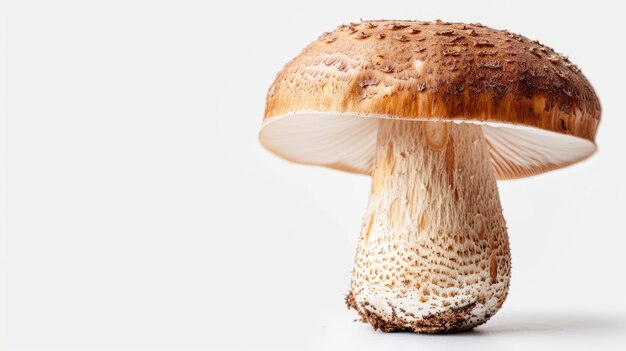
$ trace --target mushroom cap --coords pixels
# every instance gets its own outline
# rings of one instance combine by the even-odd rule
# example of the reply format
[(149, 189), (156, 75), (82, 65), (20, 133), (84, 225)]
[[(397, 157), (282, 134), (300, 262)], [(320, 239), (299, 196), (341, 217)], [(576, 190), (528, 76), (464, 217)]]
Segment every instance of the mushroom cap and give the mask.
[(478, 123), (483, 129), (496, 175), (499, 179), (520, 178), (567, 166), (590, 156), (596, 149), (594, 140), (601, 113), (600, 103), (592, 87), (580, 70), (565, 57), (538, 42), (508, 31), (489, 28), (482, 25), (444, 22), (398, 21), (376, 20), (339, 26), (335, 31), (325, 33), (307, 47), (280, 72), (268, 92), (264, 119), (259, 139), (267, 149), (288, 160), (305, 164), (314, 164), (362, 174), (370, 174), (379, 118)]

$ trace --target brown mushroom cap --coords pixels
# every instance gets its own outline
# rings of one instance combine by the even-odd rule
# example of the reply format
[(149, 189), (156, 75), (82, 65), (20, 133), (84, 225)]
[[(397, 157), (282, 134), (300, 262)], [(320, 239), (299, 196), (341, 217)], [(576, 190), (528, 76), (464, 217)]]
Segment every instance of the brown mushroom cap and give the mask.
[(320, 165), (369, 175), (374, 152), (378, 118), (449, 121), (479, 123), (490, 147), (491, 158), (497, 177), (501, 179), (524, 177), (563, 167), (589, 157), (595, 150), (594, 138), (600, 118), (600, 103), (591, 85), (578, 68), (565, 57), (538, 42), (504, 30), (496, 30), (477, 24), (406, 21), (364, 21), (360, 23), (339, 26), (335, 31), (324, 34), (284, 67), (269, 90), (260, 140), (265, 147), (284, 158), (299, 163)]

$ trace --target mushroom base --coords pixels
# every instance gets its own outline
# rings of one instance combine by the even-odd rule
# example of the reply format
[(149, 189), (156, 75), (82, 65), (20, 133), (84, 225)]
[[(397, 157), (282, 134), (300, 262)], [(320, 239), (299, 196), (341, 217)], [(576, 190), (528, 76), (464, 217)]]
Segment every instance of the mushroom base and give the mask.
[(487, 321), (502, 306), (507, 294), (510, 276), (510, 257), (508, 237), (499, 199), (494, 171), (490, 162), (487, 146), (480, 127), (475, 125), (438, 122), (419, 122), (381, 119), (378, 131), (376, 153), (374, 158), (371, 194), (360, 236), (352, 277), (351, 290), (346, 299), (348, 306), (355, 309), (364, 321), (383, 331), (409, 330), (426, 333), (448, 333), (470, 329)]

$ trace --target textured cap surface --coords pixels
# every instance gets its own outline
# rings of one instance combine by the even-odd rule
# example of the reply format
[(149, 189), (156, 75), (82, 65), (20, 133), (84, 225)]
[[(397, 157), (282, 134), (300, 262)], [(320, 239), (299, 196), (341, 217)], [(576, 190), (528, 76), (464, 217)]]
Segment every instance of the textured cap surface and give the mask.
[(369, 175), (377, 128), (377, 118), (390, 118), (481, 123), (489, 148), (497, 178), (518, 178), (562, 167), (586, 158), (595, 150), (594, 139), (600, 116), (600, 105), (594, 90), (578, 68), (565, 57), (538, 42), (504, 30), (496, 30), (477, 24), (401, 21), (366, 21), (356, 24), (343, 25), (333, 32), (325, 33), (288, 64), (277, 77), (268, 92), (264, 123), (260, 135), (261, 142), (270, 150), (287, 159), (301, 163), (321, 165)]

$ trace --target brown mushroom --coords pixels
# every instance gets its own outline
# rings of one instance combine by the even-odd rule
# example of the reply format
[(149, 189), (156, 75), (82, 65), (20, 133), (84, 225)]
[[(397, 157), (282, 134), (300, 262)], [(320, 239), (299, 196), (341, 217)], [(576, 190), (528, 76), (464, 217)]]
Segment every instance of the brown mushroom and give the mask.
[(452, 332), (472, 328), (487, 321), (502, 306), (508, 291), (511, 265), (508, 238), (495, 180), (524, 177), (567, 166), (590, 156), (595, 150), (594, 136), (600, 119), (600, 104), (592, 87), (576, 66), (549, 48), (516, 34), (479, 25), (443, 22), (367, 21), (343, 26), (312, 43), (281, 71), (269, 90), (260, 141), (268, 149), (289, 161), (318, 165), (372, 176), (371, 192), (359, 241), (347, 303), (369, 324), (384, 331), (403, 330), (432, 333)]

